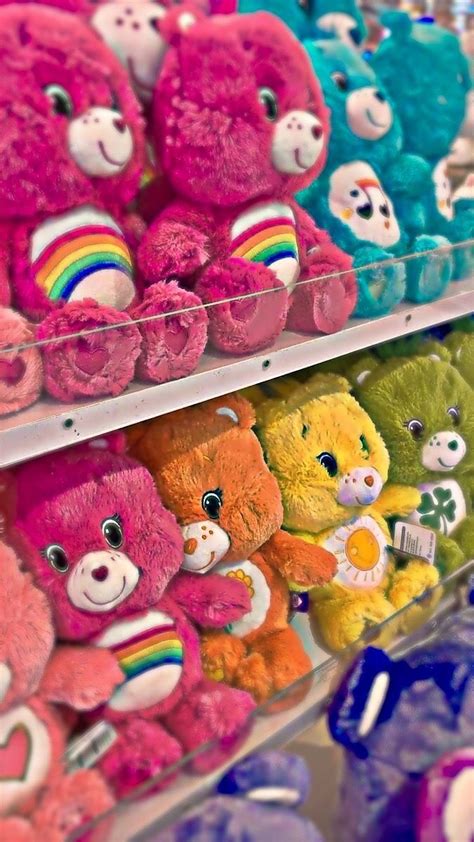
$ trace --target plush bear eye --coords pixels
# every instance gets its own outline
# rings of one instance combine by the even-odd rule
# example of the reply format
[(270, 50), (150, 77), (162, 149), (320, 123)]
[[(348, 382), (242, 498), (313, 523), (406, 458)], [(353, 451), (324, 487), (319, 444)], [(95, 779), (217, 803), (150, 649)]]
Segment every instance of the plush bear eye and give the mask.
[(454, 425), (458, 426), (461, 420), (461, 415), (460, 410), (458, 406), (453, 406), (448, 408), (447, 413), (450, 417), (454, 424)]
[(102, 523), (101, 527), (104, 538), (111, 548), (118, 549), (123, 543), (123, 530), (121, 520), (118, 515), (114, 515), (113, 517), (105, 519)]
[(69, 568), (69, 562), (65, 550), (59, 545), (54, 544), (48, 546), (42, 553), (49, 563), (57, 572), (66, 573)]
[(370, 449), (366, 438), (365, 435), (361, 435), (360, 438), (361, 447), (363, 452), (368, 455), (370, 453)]
[(66, 90), (61, 86), (57, 84), (50, 84), (44, 88), (44, 92), (51, 101), (53, 110), (55, 114), (70, 118), (73, 114), (73, 104), (70, 96)]
[(270, 88), (264, 87), (259, 90), (259, 99), (265, 110), (267, 119), (273, 122), (277, 119), (278, 113), (278, 103), (276, 95)]
[(342, 72), (337, 71), (332, 74), (331, 77), (337, 88), (342, 91), (347, 91), (349, 86), (348, 79), (347, 75)]
[(210, 519), (217, 520), (219, 517), (223, 501), (222, 491), (219, 488), (212, 491), (208, 491), (203, 494), (201, 504), (204, 511)]
[(326, 470), (328, 474), (331, 478), (337, 475), (338, 468), (337, 461), (331, 453), (323, 452), (316, 457), (322, 466)]
[(414, 439), (416, 440), (421, 438), (424, 432), (424, 424), (418, 419), (412, 419), (407, 422), (406, 421), (404, 425), (408, 430)]

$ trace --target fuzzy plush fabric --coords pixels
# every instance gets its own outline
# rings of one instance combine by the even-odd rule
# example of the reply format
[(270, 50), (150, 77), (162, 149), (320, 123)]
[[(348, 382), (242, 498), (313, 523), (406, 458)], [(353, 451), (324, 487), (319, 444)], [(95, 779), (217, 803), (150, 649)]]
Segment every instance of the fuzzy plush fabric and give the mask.
[(390, 542), (390, 533), (385, 518), (397, 514), (409, 514), (419, 504), (420, 494), (414, 489), (403, 489), (404, 493), (393, 493), (380, 505), (382, 490), (388, 476), (389, 459), (386, 447), (370, 417), (349, 393), (349, 383), (338, 375), (318, 373), (304, 384), (287, 382), (287, 394), (264, 401), (257, 407), (257, 429), (268, 464), (279, 484), (284, 506), (284, 526), (310, 544), (324, 547), (336, 554), (337, 568), (330, 583), (312, 590), (310, 614), (315, 635), (329, 650), (339, 650), (356, 641), (368, 625), (377, 625), (400, 607), (410, 601), (412, 593), (419, 594), (438, 581), (438, 573), (428, 566), (410, 562), (405, 569), (397, 570), (387, 546)]
[[(246, 353), (270, 345), (285, 325), (289, 293), (299, 278), (320, 277), (327, 270), (327, 260), (317, 254), (321, 232), (301, 220), (292, 194), (319, 174), (325, 162), (329, 115), (303, 49), (279, 20), (262, 12), (248, 15), (211, 18), (187, 30), (168, 53), (157, 86), (154, 107), (154, 142), (157, 156), (178, 197), (151, 225), (139, 248), (139, 267), (148, 282), (176, 278), (195, 289), (207, 304), (235, 298), (240, 299), (209, 308), (210, 336), (215, 347), (230, 353)], [(355, 281), (349, 271), (336, 295), (330, 295), (331, 280), (318, 283), (308, 329), (313, 332), (339, 329), (353, 309)], [(350, 269), (351, 263), (345, 254), (334, 248), (330, 271)], [(319, 317), (319, 287), (327, 287), (331, 318)]]
[[(471, 622), (467, 624), (471, 641), (453, 640), (451, 626), (445, 639), (442, 625), (432, 645), (429, 640), (408, 655), (406, 661), (392, 662), (382, 651), (369, 648), (360, 655), (344, 679), (329, 709), (329, 724), (333, 737), (345, 747), (345, 767), (343, 775), (338, 823), (339, 839), (344, 842), (414, 842), (418, 839), (416, 823), (417, 803), (424, 775), (445, 752), (472, 745), (474, 737), (474, 670), (472, 640), (472, 607), (461, 613), (457, 625), (465, 627), (466, 619), (462, 614), (471, 613)], [(470, 800), (463, 798), (457, 812), (460, 817), (460, 807)], [(438, 837), (431, 835), (426, 838), (433, 842)], [(462, 839), (459, 834), (448, 838)]]
[[(36, 401), (41, 391), (43, 379), (43, 368), (40, 351), (34, 345), (34, 332), (23, 317), (14, 311), (0, 306), (0, 416), (23, 409)], [(31, 345), (18, 351), (18, 346)]]
[[(0, 831), (3, 839), (14, 842), (49, 839), (62, 842), (85, 822), (113, 806), (113, 797), (99, 773), (86, 771), (66, 776), (63, 762), (67, 733), (65, 723), (50, 702), (61, 702), (77, 709), (90, 709), (103, 702), (120, 681), (120, 671), (108, 652), (100, 651), (92, 672), (85, 673), (84, 667), (88, 654), (86, 648), (53, 650), (54, 635), (49, 606), (45, 595), (33, 585), (31, 575), (21, 571), (19, 558), (2, 543), (0, 549), (0, 588), (1, 600), (0, 623), (0, 729), (2, 749), (2, 774), (0, 784)], [(20, 813), (25, 819), (13, 818)]]
[(392, 359), (378, 365), (375, 360), (365, 361), (355, 376), (355, 388), (358, 399), (369, 414), (385, 442), (391, 457), (389, 478), (392, 483), (417, 486), (421, 494), (421, 501), (410, 519), (437, 532), (437, 565), (441, 573), (445, 573), (459, 566), (465, 558), (471, 558), (474, 551), (474, 522), (471, 508), (474, 443), (473, 391), (458, 371), (446, 361), (430, 357), (415, 357), (411, 359)]
[[(120, 735), (100, 765), (117, 794), (123, 794), (176, 761), (183, 754), (211, 741), (213, 745), (208, 760), (209, 766), (217, 765), (236, 746), (254, 704), (248, 694), (206, 682), (202, 674), (197, 633), (187, 617), (187, 603), (192, 602), (193, 576), (173, 587), (172, 577), (180, 570), (184, 539), (173, 515), (165, 510), (157, 494), (150, 474), (139, 463), (123, 454), (124, 437), (114, 436), (27, 463), (17, 470), (18, 506), (17, 527), (27, 546), (28, 564), (41, 588), (47, 593), (60, 639), (93, 643), (101, 654), (115, 659), (123, 680), (92, 718), (112, 720)], [(216, 614), (212, 606), (213, 580), (211, 576), (207, 598), (203, 580), (197, 620), (207, 624), (233, 622), (248, 610), (249, 598), (241, 582), (220, 582), (221, 613)], [(148, 725), (157, 725), (157, 739), (138, 739), (134, 730)], [(95, 665), (84, 656), (84, 673), (96, 675)], [(194, 762), (197, 769), (205, 763), (206, 754)]]
[(462, 375), (471, 387), (474, 388), (474, 335), (471, 333), (465, 333), (455, 330), (445, 338), (444, 343), (451, 353), (451, 361), (454, 366)]
[[(387, 88), (394, 102), (401, 121), (404, 137), (404, 151), (422, 157), (428, 165), (430, 174), (429, 186), (418, 199), (427, 222), (426, 233), (446, 236), (450, 242), (457, 243), (472, 237), (474, 230), (474, 202), (469, 203), (470, 211), (465, 216), (465, 208), (454, 208), (451, 186), (446, 170), (446, 160), (466, 115), (468, 104), (468, 95), (473, 86), (468, 64), (457, 35), (439, 26), (412, 22), (406, 14), (388, 11), (382, 20), (391, 33), (390, 37), (382, 41), (372, 60), (375, 69)], [(469, 277), (474, 261), (471, 251), (467, 268), (460, 254), (454, 252), (454, 279)], [(415, 235), (424, 232), (419, 230), (418, 219), (410, 218), (410, 234)]]
[(469, 792), (474, 771), (474, 749), (468, 747), (446, 753), (434, 765), (425, 776), (420, 788), (417, 811), (417, 842), (448, 842), (453, 833), (460, 833), (466, 842), (472, 837), (472, 824), (463, 791)]
[(286, 839), (292, 842), (322, 842), (322, 838), (312, 823), (298, 815), (294, 807), (306, 800), (309, 793), (309, 770), (302, 759), (294, 755), (273, 751), (250, 756), (239, 763), (225, 775), (218, 785), (218, 795), (208, 798), (203, 804), (191, 811), (175, 825), (157, 836), (155, 842), (233, 842), (239, 840), (266, 842), (278, 838)]
[(180, 289), (175, 282), (155, 284), (146, 290), (144, 300), (131, 313), (132, 319), (138, 320), (153, 316), (155, 317), (138, 325), (142, 338), (142, 344), (136, 372), (139, 378), (157, 383), (164, 382), (186, 376), (194, 371), (204, 351), (207, 340), (208, 317), (206, 311), (201, 305), (201, 300), (194, 293)]
[(141, 352), (141, 339), (139, 330), (128, 315), (100, 305), (92, 300), (74, 303), (48, 315), (36, 330), (36, 338), (44, 343), (42, 347), (45, 385), (49, 393), (60, 400), (67, 402), (80, 397), (95, 397), (120, 394), (133, 378), (136, 362)]
[[(407, 264), (393, 259), (407, 253), (432, 251), (448, 241), (425, 235), (429, 230), (420, 195), (431, 188), (429, 167), (420, 156), (401, 154), (403, 140), (401, 122), (386, 87), (370, 66), (346, 44), (336, 39), (325, 41), (306, 41), (305, 45), (313, 67), (321, 82), (324, 95), (332, 115), (327, 165), (322, 175), (297, 197), (317, 222), (327, 229), (340, 247), (354, 255), (354, 266), (359, 268), (356, 314), (364, 317), (377, 316), (388, 312), (405, 296), (414, 301), (427, 301), (440, 296), (451, 279), (453, 260), (449, 253), (438, 256), (423, 255)], [(411, 230), (413, 217), (420, 223), (416, 233), (424, 236), (413, 237)], [(364, 269), (364, 267), (390, 260), (388, 265)]]
[[(309, 672), (312, 666), (296, 633), (289, 625), (290, 596), (288, 580), (296, 581), (302, 589), (327, 582), (334, 572), (334, 556), (316, 547), (312, 548), (279, 530), (282, 520), (282, 505), (277, 483), (265, 464), (259, 443), (251, 428), (255, 418), (250, 404), (239, 395), (229, 395), (191, 408), (172, 413), (131, 429), (129, 435), (131, 452), (145, 463), (152, 472), (162, 499), (178, 519), (184, 536), (185, 568), (196, 571), (193, 575), (205, 582), (210, 571), (221, 575), (212, 578), (222, 581), (236, 580), (245, 583), (250, 599), (250, 610), (242, 619), (227, 626), (226, 633), (208, 630), (201, 643), (206, 674), (248, 691), (259, 702), (265, 701)], [(307, 691), (303, 684), (290, 702), (294, 702)], [(282, 706), (288, 706), (289, 698), (282, 700)], [(220, 587), (216, 582), (216, 597)]]

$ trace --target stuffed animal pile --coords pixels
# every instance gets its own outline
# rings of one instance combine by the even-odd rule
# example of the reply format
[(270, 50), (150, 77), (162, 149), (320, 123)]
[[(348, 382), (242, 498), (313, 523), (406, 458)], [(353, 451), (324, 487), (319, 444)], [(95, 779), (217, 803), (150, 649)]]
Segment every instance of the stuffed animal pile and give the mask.
[[(465, 277), (473, 256), (459, 245), (472, 235), (472, 204), (468, 180), (454, 203), (444, 182), (444, 160), (465, 116), (470, 83), (467, 65), (455, 36), (393, 14), (385, 19), (393, 34), (379, 47), (370, 67), (357, 52), (367, 34), (364, 19), (354, 0), (314, 0), (304, 4), (244, 0), (234, 2), (85, 0), (0, 1), (3, 139), (0, 148), (0, 415), (27, 408), (45, 393), (62, 402), (119, 395), (135, 380), (160, 384), (193, 373), (208, 345), (229, 355), (249, 354), (272, 345), (284, 328), (317, 335), (342, 329), (352, 313), (370, 318), (387, 313), (404, 297), (420, 303), (441, 296), (452, 277)], [(438, 116), (428, 144), (415, 118), (421, 109), (406, 107), (411, 78), (401, 71), (418, 65), (418, 58), (448, 70), (454, 91), (442, 79), (416, 84), (417, 103)], [(405, 263), (409, 251), (419, 255)]]

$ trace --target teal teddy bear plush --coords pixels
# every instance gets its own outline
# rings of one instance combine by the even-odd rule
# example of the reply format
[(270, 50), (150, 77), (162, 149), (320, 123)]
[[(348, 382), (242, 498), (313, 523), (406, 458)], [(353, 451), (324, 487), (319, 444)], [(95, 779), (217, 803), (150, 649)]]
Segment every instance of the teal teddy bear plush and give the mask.
[[(410, 237), (410, 219), (413, 214), (420, 214), (427, 221), (420, 197), (430, 184), (430, 167), (419, 155), (401, 153), (403, 142), (401, 123), (385, 88), (371, 67), (348, 46), (335, 39), (304, 43), (314, 70), (320, 81), (326, 103), (332, 114), (327, 164), (321, 176), (297, 197), (305, 209), (330, 233), (337, 244), (354, 256), (354, 266), (359, 267), (390, 260), (389, 264), (358, 270), (359, 292), (356, 315), (368, 317), (381, 315), (390, 311), (404, 296), (413, 301), (429, 301), (439, 296), (449, 283), (452, 272), (452, 258), (448, 252), (429, 254), (432, 250), (449, 243), (443, 235), (431, 236), (423, 225), (414, 237)], [(420, 257), (406, 263), (393, 259), (411, 252), (421, 252)]]
[[(405, 13), (387, 12), (382, 17), (382, 21), (392, 34), (381, 42), (370, 63), (388, 91), (401, 121), (404, 139), (403, 152), (421, 156), (430, 169), (430, 185), (420, 198), (423, 204), (423, 213), (418, 216), (414, 214), (407, 219), (407, 231), (413, 239), (420, 233), (426, 221), (431, 231), (444, 235), (453, 243), (460, 243), (474, 236), (474, 201), (469, 199), (453, 204), (451, 187), (446, 171), (446, 159), (457, 136), (466, 114), (469, 91), (473, 88), (468, 63), (457, 36), (435, 24), (413, 23)], [(454, 279), (469, 277), (474, 261), (474, 255), (465, 249), (456, 249)]]
[(300, 40), (306, 39), (331, 39), (336, 38), (351, 46), (359, 46), (367, 36), (367, 30), (363, 16), (355, 0), (239, 0), (237, 5), (239, 13), (247, 13), (262, 10), (275, 14), (289, 27)]

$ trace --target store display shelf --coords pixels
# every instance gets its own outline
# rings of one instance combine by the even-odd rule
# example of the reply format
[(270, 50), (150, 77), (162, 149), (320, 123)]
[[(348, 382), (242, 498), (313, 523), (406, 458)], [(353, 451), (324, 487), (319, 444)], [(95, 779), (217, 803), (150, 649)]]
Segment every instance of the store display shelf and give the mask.
[(15, 415), (0, 419), (0, 467), (4, 468), (44, 453), (104, 434), (110, 431), (276, 377), (448, 321), (474, 312), (474, 277), (451, 285), (445, 296), (434, 302), (422, 305), (402, 304), (392, 314), (373, 320), (352, 319), (344, 330), (329, 336), (310, 337), (285, 331), (271, 349), (246, 358), (235, 358), (209, 352), (204, 355), (197, 371), (185, 379), (152, 386), (135, 383), (120, 396), (71, 405), (59, 404), (51, 399), (41, 400), (32, 407)]
[[(176, 781), (159, 794), (139, 799), (133, 797), (120, 803), (104, 827), (105, 832), (98, 837), (105, 842), (151, 842), (155, 834), (183, 815), (185, 811), (208, 795), (213, 789), (225, 770), (234, 764), (236, 760), (253, 752), (274, 747), (281, 747), (301, 734), (321, 715), (341, 673), (364, 643), (370, 643), (376, 633), (380, 631), (380, 627), (368, 633), (365, 640), (338, 656), (331, 656), (319, 649), (319, 662), (314, 662), (314, 670), (310, 677), (311, 687), (303, 701), (287, 710), (277, 713), (260, 708), (254, 722), (251, 733), (238, 753), (225, 765), (209, 775), (195, 776), (182, 773)], [(403, 655), (421, 640), (436, 632), (439, 623), (459, 606), (463, 587), (474, 570), (474, 559), (445, 579), (434, 590), (442, 595), (439, 603), (428, 621), (421, 625), (414, 623), (409, 634), (396, 634), (386, 649), (392, 653)], [(387, 620), (383, 625), (387, 631), (392, 623), (394, 628), (399, 629), (412, 605)]]

